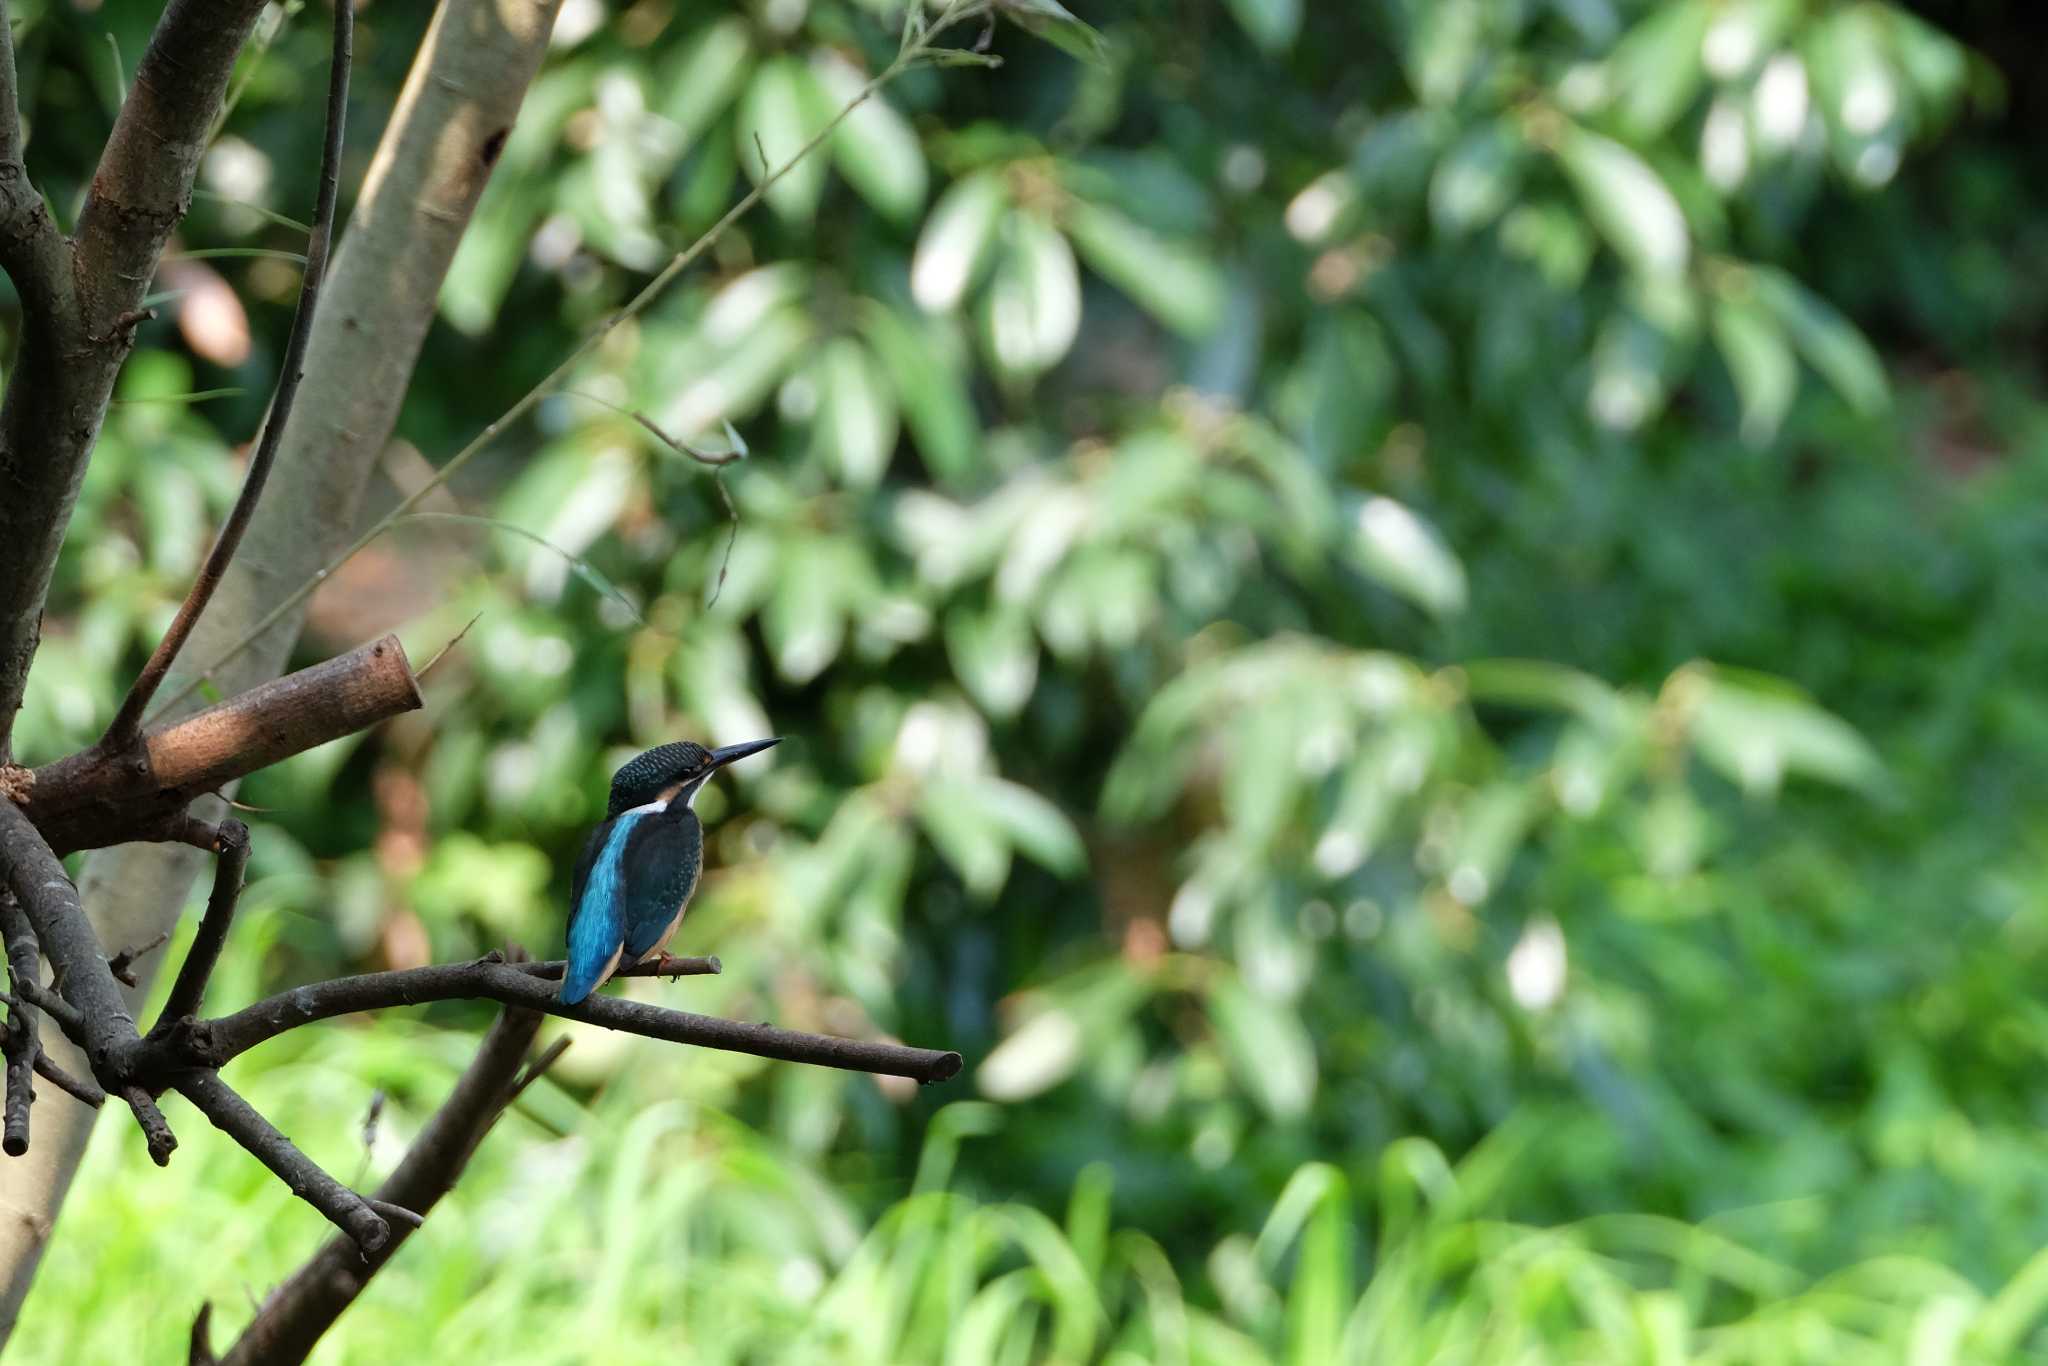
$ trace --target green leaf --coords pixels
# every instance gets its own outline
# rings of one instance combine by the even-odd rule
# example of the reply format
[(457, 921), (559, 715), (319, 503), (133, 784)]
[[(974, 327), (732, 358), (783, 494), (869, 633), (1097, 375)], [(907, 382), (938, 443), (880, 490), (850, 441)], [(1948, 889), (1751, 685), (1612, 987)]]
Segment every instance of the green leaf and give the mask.
[(1503, 658), (1470, 661), (1462, 666), (1467, 693), (1474, 701), (1542, 710), (1572, 713), (1596, 722), (1608, 716), (1618, 701), (1614, 690), (1602, 680), (1571, 667), (1542, 660)]
[(657, 87), (664, 96), (653, 107), (679, 129), (681, 146), (687, 149), (731, 103), (752, 70), (752, 42), (749, 24), (735, 15), (707, 25), (679, 59), (660, 79)]
[(825, 462), (851, 487), (870, 488), (880, 481), (893, 453), (897, 436), (896, 398), (863, 344), (850, 337), (840, 337), (827, 344), (816, 365), (820, 395), (813, 431)]
[(1068, 879), (1081, 875), (1087, 867), (1087, 854), (1079, 834), (1063, 810), (1035, 790), (1001, 779), (987, 779), (975, 785), (975, 796), (995, 823), (1005, 832), (1012, 845), (1048, 871)]
[(1697, 670), (1685, 676), (1685, 685), (1698, 689), (1691, 715), (1691, 738), (1700, 756), (1752, 795), (1772, 795), (1788, 775), (1807, 776), (1846, 787), (1871, 788), (1882, 776), (1882, 765), (1866, 741), (1849, 724), (1818, 706), (1793, 687), (1767, 677), (1723, 669)]
[[(918, 136), (901, 114), (878, 92), (854, 107), (833, 133), (833, 158), (847, 181), (879, 212), (897, 223), (909, 223), (923, 206), (928, 188), (928, 168)], [(842, 107), (854, 100), (867, 82), (862, 73), (838, 53), (823, 49), (814, 59), (813, 70), (821, 86), (834, 103)]]
[(980, 469), (981, 428), (967, 390), (967, 380), (955, 351), (922, 320), (906, 318), (884, 304), (870, 300), (861, 313), (864, 333), (888, 375), (920, 456), (938, 482), (955, 486), (969, 482)]
[(1483, 55), (1486, 19), (1479, 0), (1403, 0), (1401, 8), (1407, 15), (1407, 40), (1403, 46), (1403, 59), (1411, 85), (1424, 106), (1443, 107), (1455, 102)]
[(1009, 194), (1002, 175), (994, 170), (983, 170), (960, 179), (940, 197), (925, 224), (914, 253), (911, 270), (911, 291), (917, 303), (928, 312), (945, 312), (954, 309), (978, 278), (992, 245)]
[(1692, 104), (1703, 84), (1702, 47), (1715, 7), (1704, 0), (1683, 0), (1654, 8), (1617, 43), (1606, 64), (1613, 109), (1625, 132), (1638, 141), (1648, 141), (1666, 132)]
[(936, 780), (926, 785), (916, 807), (919, 818), (938, 853), (952, 867), (970, 892), (982, 899), (993, 898), (1008, 878), (1012, 852), (1006, 833), (985, 804), (974, 799), (977, 783), (967, 780)]
[(1213, 331), (1220, 319), (1225, 301), (1222, 275), (1198, 248), (1161, 237), (1113, 210), (1076, 199), (1069, 206), (1065, 223), (1075, 246), (1090, 266), (1165, 324), (1186, 336), (1199, 337)]
[(1291, 1007), (1251, 992), (1235, 976), (1218, 983), (1208, 997), (1209, 1014), (1234, 1076), (1273, 1121), (1286, 1123), (1306, 1116), (1317, 1089), (1317, 1062), (1313, 1042)]
[(1459, 141), (1438, 165), (1430, 184), (1430, 217), (1438, 231), (1457, 237), (1493, 222), (1514, 198), (1521, 181), (1522, 157), (1526, 144), (1515, 125), (1507, 119), (1495, 119), (1478, 126)]
[(1303, 16), (1303, 0), (1228, 0), (1229, 7), (1241, 27), (1264, 52), (1275, 55), (1283, 53), (1293, 45), (1299, 32)]
[(1633, 269), (1650, 276), (1676, 276), (1685, 269), (1690, 253), (1689, 229), (1678, 203), (1657, 173), (1624, 145), (1576, 126), (1567, 126), (1556, 147), (1560, 161), (1585, 203), (1587, 213), (1617, 253)]
[(1463, 611), (1468, 590), (1463, 566), (1434, 530), (1406, 506), (1382, 495), (1361, 500), (1355, 514), (1356, 533), (1350, 540), (1350, 557), (1362, 571), (1436, 616), (1449, 616)]
[[(832, 112), (809, 69), (794, 58), (780, 57), (763, 63), (742, 97), (735, 125), (735, 146), (739, 164), (757, 185), (791, 161), (826, 124)], [(777, 215), (792, 223), (807, 224), (813, 219), (824, 188), (827, 167), (823, 156), (814, 151), (795, 164), (766, 191), (767, 202)]]
[(1858, 329), (1827, 302), (1780, 269), (1766, 267), (1748, 267), (1756, 296), (1790, 335), (1796, 349), (1854, 410), (1865, 415), (1881, 412), (1890, 405), (1890, 392), (1883, 364), (1874, 348)]
[(1752, 294), (1733, 294), (1717, 298), (1711, 317), (1714, 339), (1729, 368), (1741, 406), (1741, 432), (1744, 440), (1756, 446), (1773, 439), (1796, 393), (1797, 365), (1793, 350), (1776, 315), (1764, 308)]
[(1096, 30), (1076, 17), (1056, 0), (996, 0), (996, 8), (1010, 21), (1083, 61), (1099, 66), (1107, 66), (1106, 46)]
[(1029, 699), (1039, 676), (1039, 646), (1022, 611), (1015, 609), (976, 610), (964, 604), (953, 607), (945, 617), (945, 640), (949, 661), (957, 678), (984, 711), (998, 719), (1014, 716)]
[(798, 309), (783, 309), (771, 314), (749, 328), (732, 343), (716, 343), (716, 361), (700, 369), (694, 364), (675, 366), (675, 396), (661, 409), (660, 426), (678, 439), (692, 442), (735, 418), (749, 414), (786, 374), (812, 336), (810, 319)]
[(846, 632), (840, 576), (821, 545), (813, 539), (785, 547), (776, 583), (762, 615), (763, 630), (780, 675), (792, 683), (807, 683), (830, 665), (839, 653)]
[(1007, 220), (1006, 247), (983, 302), (982, 321), (985, 341), (996, 368), (1013, 381), (1029, 381), (1050, 368), (1064, 356), (1078, 333), (1081, 309), (1079, 277), (1075, 259), (1065, 237), (1035, 213), (1019, 212)]

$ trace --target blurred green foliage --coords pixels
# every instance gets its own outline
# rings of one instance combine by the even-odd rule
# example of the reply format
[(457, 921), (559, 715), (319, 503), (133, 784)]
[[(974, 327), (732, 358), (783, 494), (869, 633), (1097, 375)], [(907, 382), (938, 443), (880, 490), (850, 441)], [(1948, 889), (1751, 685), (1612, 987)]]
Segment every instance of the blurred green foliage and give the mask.
[[(792, 739), (703, 798), (714, 869), (679, 947), (723, 956), (723, 978), (625, 989), (720, 1012), (961, 1048), (971, 1070), (941, 1093), (581, 1034), (559, 1073), (323, 1349), (322, 1361), (390, 1361), (427, 1335), (456, 1359), (981, 1361), (1999, 1361), (2046, 1356), (2048, 1161), (2034, 1079), (2048, 1050), (2044, 667), (2030, 582), (2048, 567), (2040, 345), (2043, 198), (1992, 61), (1897, 4), (1804, 0), (1378, 0), (1362, 3), (1081, 6), (1100, 31), (992, 32), (1000, 69), (916, 69), (875, 99), (421, 518), (389, 532), (316, 598), (308, 657), (396, 625), (421, 660), (481, 612), (416, 715), (260, 775), (253, 880), (221, 999), (356, 966), (559, 943), (569, 861), (616, 762), (674, 736)], [(387, 473), (407, 492), (858, 92), (896, 51), (899, 0), (574, 3), (453, 271)], [(75, 522), (20, 745), (42, 759), (89, 739), (184, 590), (267, 390), (296, 277), (275, 258), (197, 261), (131, 364)], [(167, 1174), (106, 1125), (23, 1326), (25, 1360), (96, 1359), (151, 1305), (163, 1360), (202, 1296), (229, 1325), (325, 1231), (247, 1160), (193, 1132)], [(387, 1163), (460, 1063), (475, 1011), (306, 1032), (240, 1065), (253, 1097), (343, 1172), (371, 1089), (396, 1096), (368, 1164)], [(291, 251), (310, 188), (323, 27), (291, 18), (264, 34), (183, 245)], [(75, 200), (112, 107), (115, 58), (139, 51), (150, 5), (16, 4), (35, 173), (61, 212)], [(423, 19), (379, 4), (359, 32), (354, 165), (362, 166)], [(183, 305), (223, 280), (246, 309), (254, 345), (234, 363)], [(1983, 6), (1969, 21), (1996, 59), (2023, 8)], [(750, 454), (713, 476), (658, 433)]]

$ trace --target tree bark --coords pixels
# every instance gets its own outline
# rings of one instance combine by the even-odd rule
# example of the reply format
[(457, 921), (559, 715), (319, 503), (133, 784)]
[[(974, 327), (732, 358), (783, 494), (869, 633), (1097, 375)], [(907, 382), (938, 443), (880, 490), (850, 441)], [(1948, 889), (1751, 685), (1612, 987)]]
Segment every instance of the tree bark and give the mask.
[[(364, 486), (390, 435), (449, 263), (543, 54), (561, 0), (446, 0), (434, 18), (365, 180), (333, 268), (307, 359), (308, 384), (295, 407), (269, 486), (236, 559), (182, 657), (209, 672), (228, 696), (278, 676), (300, 631), (303, 613), (291, 612), (219, 669), (210, 667), (254, 624), (347, 545)], [(37, 1107), (35, 1140), (29, 1153), (0, 1166), (0, 1345), (12, 1331), (90, 1131), (94, 1111), (65, 1100)], [(197, 850), (140, 844), (94, 854), (87, 862), (81, 888), (99, 940), (112, 951), (145, 943), (173, 924), (201, 863)], [(44, 1043), (55, 1063), (88, 1073), (68, 1043), (52, 1034)], [(135, 1014), (155, 972), (153, 957), (140, 966), (127, 1009)], [(0, 700), (12, 716), (5, 671), (0, 667)], [(0, 628), (11, 626), (0, 602)]]

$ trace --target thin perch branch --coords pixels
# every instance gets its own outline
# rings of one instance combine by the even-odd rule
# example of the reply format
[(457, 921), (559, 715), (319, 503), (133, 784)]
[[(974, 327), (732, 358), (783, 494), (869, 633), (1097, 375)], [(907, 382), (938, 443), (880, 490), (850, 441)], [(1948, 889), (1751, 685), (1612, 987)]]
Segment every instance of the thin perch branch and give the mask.
[(213, 888), (199, 930), (174, 982), (158, 1020), (158, 1029), (167, 1021), (195, 1014), (201, 1003), (205, 987), (225, 943), (236, 906), (250, 852), (249, 829), (240, 821), (230, 818), (221, 823), (215, 840), (219, 852)]
[(304, 362), (327, 265), (338, 196), (338, 180), (352, 52), (353, 0), (342, 0), (334, 5), (334, 29), (324, 144), (316, 206), (298, 303), (274, 397), (240, 493), (186, 599), (121, 704), (101, 743), (107, 749), (122, 749), (136, 737), (143, 714), (223, 578), (240, 545), (272, 467), (304, 373)]
[(782, 1060), (907, 1077), (922, 1082), (943, 1082), (959, 1072), (959, 1054), (877, 1041), (852, 1040), (712, 1017), (600, 994), (569, 1006), (540, 972), (559, 965), (515, 965), (487, 957), (469, 962), (390, 971), (332, 980), (287, 990), (225, 1017), (174, 1024), (145, 1041), (136, 1066), (146, 1075), (160, 1068), (219, 1067), (243, 1052), (296, 1027), (346, 1014), (449, 1000), (490, 1000), (641, 1036)]

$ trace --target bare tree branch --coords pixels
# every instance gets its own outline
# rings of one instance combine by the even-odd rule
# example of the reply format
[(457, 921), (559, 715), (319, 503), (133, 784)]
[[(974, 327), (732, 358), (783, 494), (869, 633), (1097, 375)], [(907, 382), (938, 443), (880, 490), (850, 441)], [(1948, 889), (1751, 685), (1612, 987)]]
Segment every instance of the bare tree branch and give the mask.
[[(467, 1069), (375, 1196), (425, 1216), (456, 1185), (474, 1151), (526, 1084), (539, 1075), (559, 1052), (559, 1044), (523, 1074), (519, 1071), (543, 1018), (534, 1012), (508, 1009), (492, 1025)], [(320, 1337), (353, 1302), (409, 1236), (412, 1229), (394, 1224), (388, 1244), (367, 1256), (347, 1238), (333, 1238), (267, 1297), (255, 1318), (219, 1361), (225, 1366), (283, 1366), (303, 1360)], [(195, 1342), (204, 1329), (195, 1323)]]
[[(123, 1052), (138, 1041), (134, 1021), (80, 905), (77, 890), (55, 854), (20, 806), (0, 799), (0, 871), (34, 929), (37, 941), (62, 985), (63, 998), (79, 1012), (85, 1050), (95, 1075), (103, 1078)], [(16, 982), (17, 991), (28, 983)]]
[(167, 998), (157, 1024), (194, 1014), (200, 1005), (206, 985), (224, 945), (230, 927), (250, 853), (249, 831), (244, 824), (231, 818), (221, 823), (217, 837), (218, 856), (214, 884), (199, 930)]
[[(4, 1051), (6, 1060), (4, 1132), (0, 1147), (7, 1155), (18, 1157), (27, 1151), (30, 1138), (30, 1109), (33, 1099), (33, 1068), (40, 1049), (38, 1015), (17, 993), (15, 1002), (11, 1005)], [(40, 968), (40, 958), (29, 923), (10, 892), (0, 891), (0, 935), (4, 938), (11, 983), (17, 984), (34, 979)]]
[(298, 302), (274, 396), (240, 492), (184, 602), (123, 701), (100, 743), (107, 749), (122, 749), (137, 736), (143, 714), (234, 558), (272, 468), (304, 374), (305, 358), (325, 274), (334, 224), (352, 51), (353, 0), (340, 0), (334, 6), (334, 29), (324, 144), (316, 204)]
[(73, 1097), (86, 1107), (96, 1110), (105, 1104), (105, 1092), (91, 1082), (78, 1078), (51, 1059), (39, 1046), (34, 1061), (35, 1073)]
[(560, 964), (522, 966), (488, 956), (467, 962), (367, 974), (300, 986), (218, 1019), (170, 1023), (146, 1041), (136, 1065), (144, 1075), (186, 1067), (219, 1067), (251, 1048), (291, 1029), (340, 1015), (448, 1000), (489, 1000), (642, 1036), (795, 1062), (908, 1077), (921, 1082), (940, 1082), (958, 1074), (959, 1054), (877, 1041), (852, 1040), (696, 1014), (610, 996), (594, 996), (574, 1005), (564, 1004), (542, 970), (561, 971)]
[(164, 1116), (147, 1090), (139, 1086), (130, 1085), (121, 1089), (122, 1098), (128, 1103), (145, 1137), (148, 1152), (153, 1162), (160, 1167), (166, 1166), (177, 1146), (177, 1141)]
[[(197, 714), (144, 734), (136, 745), (115, 753), (96, 746), (39, 768), (25, 810), (59, 854), (139, 839), (183, 839), (186, 807), (192, 800), (248, 773), (422, 705), (416, 681), (398, 638), (387, 636), (334, 659), (259, 686)], [(211, 828), (199, 826), (200, 845), (211, 847)]]
[(0, 163), (18, 164), (23, 161), (24, 145), (19, 112), (18, 83), (13, 50), (11, 19), (7, 0), (0, 0)]
[(176, 1088), (217, 1127), (250, 1151), (296, 1194), (345, 1231), (366, 1254), (383, 1247), (392, 1233), (387, 1221), (357, 1195), (321, 1169), (214, 1072), (196, 1070), (177, 1080)]
[(144, 944), (117, 952), (110, 960), (110, 971), (123, 986), (133, 989), (138, 987), (138, 982), (133, 972), (133, 966), (137, 961), (167, 944), (171, 933), (165, 931), (159, 933)]
[(21, 295), (31, 336), (38, 344), (47, 339), (47, 328), (68, 298), (67, 246), (27, 174), (18, 99), (18, 84), (12, 43), (11, 20), (7, 0), (0, 0), (0, 268), (5, 270)]

